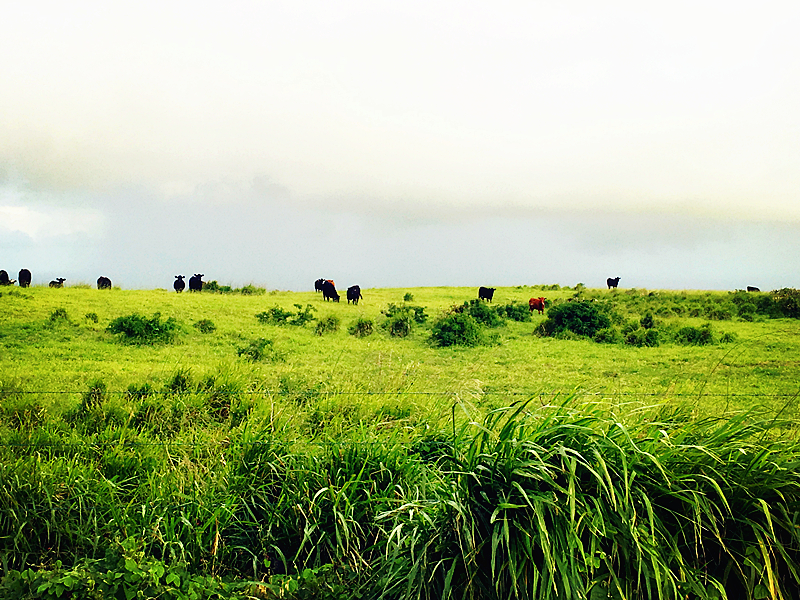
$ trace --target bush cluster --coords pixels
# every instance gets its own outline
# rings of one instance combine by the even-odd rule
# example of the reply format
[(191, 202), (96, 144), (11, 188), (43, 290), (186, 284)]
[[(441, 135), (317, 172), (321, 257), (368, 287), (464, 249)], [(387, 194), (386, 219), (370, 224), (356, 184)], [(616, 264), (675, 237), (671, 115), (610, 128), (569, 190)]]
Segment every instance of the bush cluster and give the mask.
[(262, 324), (281, 325), (292, 325), (301, 327), (315, 319), (312, 313), (317, 310), (313, 305), (308, 304), (304, 307), (300, 304), (293, 304), (297, 308), (296, 312), (284, 309), (279, 306), (274, 307), (255, 315), (256, 319)]
[(257, 295), (262, 295), (266, 294), (266, 289), (261, 287), (257, 287), (250, 284), (246, 285), (241, 288), (232, 288), (231, 286), (221, 285), (215, 280), (208, 282), (204, 282), (202, 289), (203, 292), (226, 294)]
[(251, 341), (245, 346), (237, 348), (237, 355), (250, 362), (271, 361), (277, 361), (282, 359), (281, 354), (275, 350), (272, 339), (258, 338)]
[(319, 320), (316, 326), (315, 332), (319, 337), (326, 333), (338, 331), (340, 324), (340, 320), (338, 316), (334, 315), (328, 315), (328, 316)]
[(471, 315), (464, 312), (454, 312), (436, 320), (431, 329), (430, 341), (436, 346), (445, 347), (454, 345), (472, 347), (483, 344), (485, 339), (482, 329), (477, 320)]
[(348, 333), (356, 337), (366, 337), (374, 333), (375, 325), (371, 318), (358, 318), (348, 329)]
[(579, 336), (592, 337), (600, 331), (611, 326), (611, 319), (606, 308), (598, 303), (587, 301), (577, 301), (559, 304), (551, 307), (548, 312), (547, 317), (538, 328), (539, 335), (550, 336), (556, 336), (565, 332), (570, 332)]
[(150, 319), (135, 313), (130, 315), (119, 317), (111, 321), (107, 328), (110, 333), (118, 334), (123, 341), (134, 344), (144, 344), (169, 343), (173, 341), (179, 328), (179, 322), (171, 316), (162, 322), (160, 313), (156, 312)]
[(403, 304), (397, 305), (391, 302), (387, 308), (381, 311), (385, 318), (381, 325), (392, 337), (407, 337), (411, 332), (414, 326), (424, 324), (428, 317), (425, 313), (425, 307)]

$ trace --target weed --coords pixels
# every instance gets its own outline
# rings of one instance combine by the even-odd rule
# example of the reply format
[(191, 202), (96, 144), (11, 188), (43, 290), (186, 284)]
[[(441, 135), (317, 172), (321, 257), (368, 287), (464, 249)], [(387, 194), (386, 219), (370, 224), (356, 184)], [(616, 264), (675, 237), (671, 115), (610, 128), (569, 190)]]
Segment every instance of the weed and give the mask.
[(414, 300), (414, 296), (412, 293), (408, 292), (407, 291), (404, 295), (403, 300), (405, 302), (411, 302)]
[(97, 313), (93, 312), (90, 312), (85, 314), (85, 319), (94, 323), (98, 323), (99, 318), (98, 317)]
[(51, 313), (48, 320), (51, 325), (55, 325), (61, 323), (69, 323), (70, 321), (69, 317), (65, 308), (55, 308)]
[(366, 337), (373, 334), (374, 330), (374, 323), (372, 319), (364, 318), (360, 318), (352, 324), (348, 329), (349, 334), (359, 338)]
[(281, 360), (281, 355), (274, 348), (272, 339), (259, 338), (251, 341), (248, 345), (237, 349), (237, 355), (250, 362), (271, 361), (276, 361)]
[(338, 316), (334, 315), (328, 315), (328, 316), (319, 320), (316, 326), (315, 332), (319, 337), (326, 333), (338, 331), (340, 324), (340, 320)]
[(215, 332), (217, 328), (215, 324), (209, 319), (203, 319), (194, 323), (194, 327), (202, 333), (207, 334)]
[(122, 340), (134, 344), (150, 345), (158, 343), (166, 344), (173, 341), (180, 324), (172, 317), (162, 322), (160, 313), (157, 312), (149, 319), (135, 313), (130, 315), (116, 318), (108, 325), (107, 330), (114, 334), (119, 334)]

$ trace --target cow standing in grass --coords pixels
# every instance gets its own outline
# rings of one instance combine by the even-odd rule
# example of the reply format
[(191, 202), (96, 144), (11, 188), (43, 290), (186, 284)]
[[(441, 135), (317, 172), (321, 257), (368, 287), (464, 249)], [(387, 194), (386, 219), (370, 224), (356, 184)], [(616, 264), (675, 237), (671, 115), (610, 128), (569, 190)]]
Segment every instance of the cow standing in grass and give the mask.
[(323, 282), (322, 289), (323, 299), (326, 301), (330, 300), (338, 303), (340, 298), (332, 281), (327, 280)]
[(185, 277), (182, 275), (177, 275), (173, 284), (173, 288), (177, 293), (181, 293), (185, 288), (186, 285), (184, 279)]
[(202, 278), (205, 274), (194, 274), (189, 280), (189, 291), (193, 292), (196, 291), (202, 291), (203, 283)]
[(359, 299), (363, 299), (360, 290), (360, 286), (356, 285), (347, 288), (347, 297), (348, 305), (352, 301), (354, 305), (358, 305)]
[(612, 289), (612, 288), (616, 289), (620, 280), (620, 276), (615, 278), (609, 278), (607, 279), (607, 283), (608, 289)]
[(108, 277), (102, 276), (97, 279), (97, 290), (104, 289), (112, 289), (112, 282)]
[(494, 292), (495, 292), (496, 288), (490, 288), (481, 286), (478, 292), (478, 299), (483, 300), (490, 302), (492, 301)]
[(12, 285), (17, 281), (9, 279), (8, 273), (4, 270), (0, 270), (0, 285), (5, 286)]
[(31, 272), (27, 269), (22, 268), (19, 272), (18, 277), (20, 287), (26, 288), (30, 286), (31, 282)]
[(544, 314), (545, 305), (545, 297), (540, 297), (538, 298), (530, 298), (529, 303), (529, 309), (532, 313), (536, 309), (540, 314)]

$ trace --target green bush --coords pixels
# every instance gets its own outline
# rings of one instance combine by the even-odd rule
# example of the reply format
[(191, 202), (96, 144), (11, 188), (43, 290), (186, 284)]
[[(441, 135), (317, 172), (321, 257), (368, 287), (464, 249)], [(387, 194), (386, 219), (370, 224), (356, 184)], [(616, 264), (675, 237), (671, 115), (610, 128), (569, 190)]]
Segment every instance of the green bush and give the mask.
[(553, 306), (549, 310), (547, 318), (543, 321), (538, 330), (541, 335), (552, 336), (568, 331), (580, 336), (593, 337), (597, 332), (610, 326), (611, 320), (608, 314), (595, 303), (586, 301), (578, 301), (574, 302), (568, 302)]
[(277, 361), (282, 359), (282, 356), (277, 352), (273, 346), (273, 341), (265, 338), (259, 338), (251, 341), (248, 345), (237, 349), (237, 355), (250, 362), (271, 361)]
[(406, 337), (411, 334), (413, 320), (410, 314), (406, 313), (398, 313), (389, 317), (383, 322), (381, 326), (388, 331), (391, 336), (396, 337)]
[(498, 327), (504, 325), (504, 321), (498, 311), (505, 313), (505, 308), (501, 306), (496, 308), (478, 299), (473, 299), (466, 302), (461, 306), (454, 308), (454, 312), (468, 314), (479, 323), (489, 327)]
[(706, 323), (698, 327), (690, 326), (686, 326), (679, 329), (675, 336), (675, 341), (680, 344), (685, 345), (710, 345), (715, 343), (715, 339), (712, 328), (710, 323)]
[(388, 319), (400, 315), (408, 315), (416, 324), (424, 324), (429, 316), (425, 314), (425, 307), (404, 304), (396, 305), (394, 303), (390, 303), (387, 308), (381, 311)]
[(652, 329), (656, 327), (656, 322), (654, 317), (652, 313), (648, 312), (640, 321), (641, 327), (648, 329)]
[(63, 308), (55, 308), (51, 313), (49, 317), (49, 323), (53, 325), (70, 321), (67, 311)]
[(505, 305), (497, 306), (496, 309), (501, 317), (505, 317), (518, 322), (526, 322), (531, 320), (531, 312), (529, 304), (514, 301), (514, 302)]
[(321, 336), (326, 333), (338, 331), (340, 326), (340, 320), (338, 316), (334, 315), (328, 315), (328, 316), (318, 321), (315, 331), (318, 336)]
[(596, 332), (592, 339), (598, 343), (603, 343), (614, 344), (621, 343), (625, 340), (619, 330), (614, 327), (607, 327)]
[(410, 302), (414, 300), (414, 297), (412, 293), (408, 292), (407, 291), (404, 295), (403, 300), (405, 302)]
[(293, 304), (298, 310), (294, 312), (284, 309), (279, 306), (274, 307), (255, 315), (258, 321), (263, 324), (304, 326), (306, 324), (316, 319), (312, 313), (317, 310), (313, 305), (307, 304), (305, 308), (300, 304)]
[(371, 319), (365, 318), (360, 318), (352, 324), (348, 329), (349, 334), (359, 338), (369, 336), (374, 332), (374, 323)]
[(789, 318), (800, 318), (800, 290), (788, 288), (784, 288), (775, 292), (775, 303), (782, 316)]
[(437, 346), (444, 347), (455, 345), (473, 347), (484, 343), (484, 338), (483, 333), (479, 324), (471, 315), (463, 313), (453, 313), (444, 316), (438, 320), (433, 324), (430, 337), (433, 344)]
[(97, 323), (99, 319), (97, 313), (93, 312), (90, 312), (85, 314), (85, 319), (94, 323)]
[(659, 333), (657, 329), (652, 329), (638, 328), (628, 333), (625, 338), (625, 344), (640, 347), (655, 347), (659, 345)]
[(161, 314), (157, 312), (149, 319), (135, 313), (130, 315), (116, 318), (108, 325), (107, 330), (114, 334), (120, 334), (122, 341), (135, 344), (171, 343), (174, 339), (180, 324), (171, 316), (165, 321), (161, 321)]
[(203, 319), (196, 322), (193, 326), (201, 332), (205, 334), (212, 333), (216, 330), (216, 325), (209, 319)]

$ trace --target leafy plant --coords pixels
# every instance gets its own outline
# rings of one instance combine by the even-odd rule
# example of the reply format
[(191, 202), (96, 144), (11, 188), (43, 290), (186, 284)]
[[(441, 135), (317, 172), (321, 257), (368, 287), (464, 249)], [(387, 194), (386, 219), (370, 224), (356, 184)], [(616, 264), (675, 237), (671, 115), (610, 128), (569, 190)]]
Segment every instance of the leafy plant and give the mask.
[(172, 316), (162, 322), (160, 313), (156, 311), (150, 319), (136, 313), (116, 318), (108, 325), (107, 329), (110, 333), (117, 334), (126, 342), (134, 344), (144, 344), (169, 343), (173, 341), (179, 327), (179, 323)]
[(244, 358), (250, 362), (256, 362), (268, 360), (272, 361), (281, 360), (281, 355), (275, 350), (272, 339), (259, 338), (251, 341), (248, 345), (237, 349), (237, 355)]
[(433, 344), (437, 346), (444, 347), (456, 345), (463, 346), (476, 346), (485, 342), (484, 335), (479, 324), (471, 315), (463, 313), (454, 313), (443, 316), (432, 325), (430, 338)]
[(348, 329), (349, 334), (359, 338), (368, 336), (373, 334), (374, 330), (374, 323), (372, 319), (364, 318), (358, 318)]
[(328, 316), (319, 320), (316, 326), (315, 332), (319, 337), (326, 333), (338, 331), (340, 324), (340, 320), (338, 316), (334, 315), (328, 315)]
[(539, 327), (540, 334), (547, 336), (552, 336), (565, 331), (570, 331), (577, 335), (591, 337), (601, 330), (607, 328), (611, 325), (611, 320), (607, 313), (595, 303), (585, 301), (565, 302), (551, 307), (546, 318)]
[(201, 332), (205, 334), (212, 333), (216, 331), (216, 325), (209, 319), (202, 319), (196, 322), (192, 325)]

